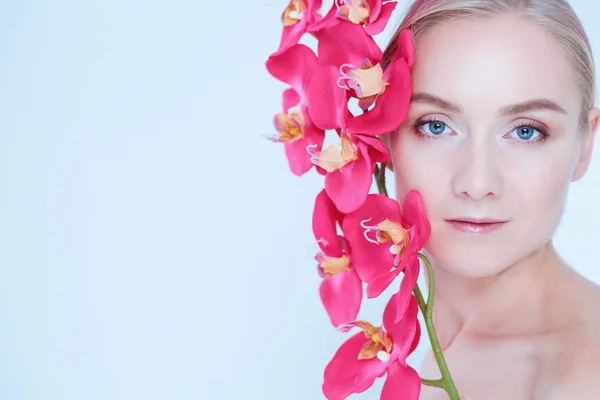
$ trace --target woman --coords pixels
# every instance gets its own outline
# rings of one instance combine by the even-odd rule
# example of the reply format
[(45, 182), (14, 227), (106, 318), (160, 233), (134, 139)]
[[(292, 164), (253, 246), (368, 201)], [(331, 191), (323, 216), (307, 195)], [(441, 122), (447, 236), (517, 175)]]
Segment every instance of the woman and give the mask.
[[(432, 261), (436, 278), (435, 324), (448, 365), (460, 393), (476, 400), (516, 399), (600, 399), (600, 288), (571, 269), (555, 252), (552, 239), (562, 214), (570, 182), (580, 179), (588, 167), (600, 118), (600, 110), (594, 107), (594, 66), (589, 44), (577, 17), (565, 0), (416, 0), (398, 29), (412, 28), (415, 39), (415, 64), (412, 72), (413, 94), (407, 119), (388, 140), (400, 203), (411, 188), (421, 192), (433, 231), (424, 251)], [(440, 378), (432, 353), (428, 353), (420, 371), (421, 378)], [(421, 399), (444, 399), (448, 396), (438, 388), (423, 387)], [(389, 60), (395, 49), (387, 48), (385, 59)]]

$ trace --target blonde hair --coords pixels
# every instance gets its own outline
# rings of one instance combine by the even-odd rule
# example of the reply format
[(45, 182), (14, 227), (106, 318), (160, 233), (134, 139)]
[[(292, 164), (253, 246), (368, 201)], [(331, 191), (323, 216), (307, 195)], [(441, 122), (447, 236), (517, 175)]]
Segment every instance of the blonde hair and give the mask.
[(580, 129), (587, 127), (587, 112), (594, 106), (595, 98), (595, 68), (593, 56), (589, 40), (579, 19), (572, 8), (566, 0), (415, 0), (407, 11), (391, 41), (384, 53), (382, 65), (386, 69), (397, 47), (397, 37), (403, 29), (412, 29), (415, 44), (422, 33), (433, 26), (449, 20), (468, 17), (485, 17), (500, 14), (513, 13), (527, 17), (534, 21), (546, 30), (560, 47), (572, 65), (577, 84), (582, 93), (583, 101), (580, 119)]

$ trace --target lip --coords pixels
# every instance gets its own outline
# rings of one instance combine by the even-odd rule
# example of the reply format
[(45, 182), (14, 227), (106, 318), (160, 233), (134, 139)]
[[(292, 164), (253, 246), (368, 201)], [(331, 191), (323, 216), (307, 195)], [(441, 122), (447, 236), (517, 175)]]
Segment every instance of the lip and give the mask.
[(462, 218), (463, 217), (447, 220), (445, 220), (449, 223), (458, 231), (463, 233), (479, 235), (488, 234), (496, 230), (501, 228), (507, 221), (488, 218), (470, 218), (468, 217)]

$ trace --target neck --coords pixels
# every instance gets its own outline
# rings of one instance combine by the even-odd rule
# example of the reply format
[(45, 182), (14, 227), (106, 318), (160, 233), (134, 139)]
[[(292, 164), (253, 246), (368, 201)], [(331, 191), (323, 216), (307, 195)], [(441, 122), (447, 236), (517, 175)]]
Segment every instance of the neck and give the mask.
[(431, 258), (435, 279), (434, 323), (443, 349), (449, 347), (458, 336), (476, 337), (489, 336), (523, 336), (541, 334), (557, 329), (565, 322), (554, 317), (556, 308), (560, 307), (561, 289), (564, 278), (572, 270), (558, 257), (551, 241), (540, 249), (523, 260), (494, 276), (479, 278), (459, 276), (444, 269)]

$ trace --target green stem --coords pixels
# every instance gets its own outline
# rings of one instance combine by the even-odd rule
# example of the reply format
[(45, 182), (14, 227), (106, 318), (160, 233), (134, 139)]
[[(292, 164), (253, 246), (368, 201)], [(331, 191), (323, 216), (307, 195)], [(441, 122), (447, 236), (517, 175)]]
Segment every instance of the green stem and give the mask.
[(413, 292), (423, 316), (425, 316), (427, 311), (427, 305), (424, 299), (418, 284), (415, 287)]
[(421, 381), (423, 385), (440, 388), (444, 389), (444, 383), (443, 379), (432, 380), (430, 379), (423, 379), (422, 377)]
[(432, 386), (443, 388), (448, 394), (451, 400), (459, 400), (459, 395), (451, 376), (439, 343), (433, 322), (434, 288), (434, 281), (433, 270), (429, 261), (425, 255), (417, 252), (417, 256), (427, 265), (429, 280), (429, 291), (427, 304), (425, 304), (420, 288), (416, 285), (414, 291), (419, 306), (424, 316), (428, 334), (431, 343), (435, 358), (442, 376), (441, 380), (422, 380), (423, 384), (434, 383)]
[(375, 166), (374, 175), (375, 179), (378, 189), (379, 193), (384, 195), (389, 198), (385, 182), (385, 175), (386, 165), (383, 163), (379, 164), (381, 165), (376, 164)]

